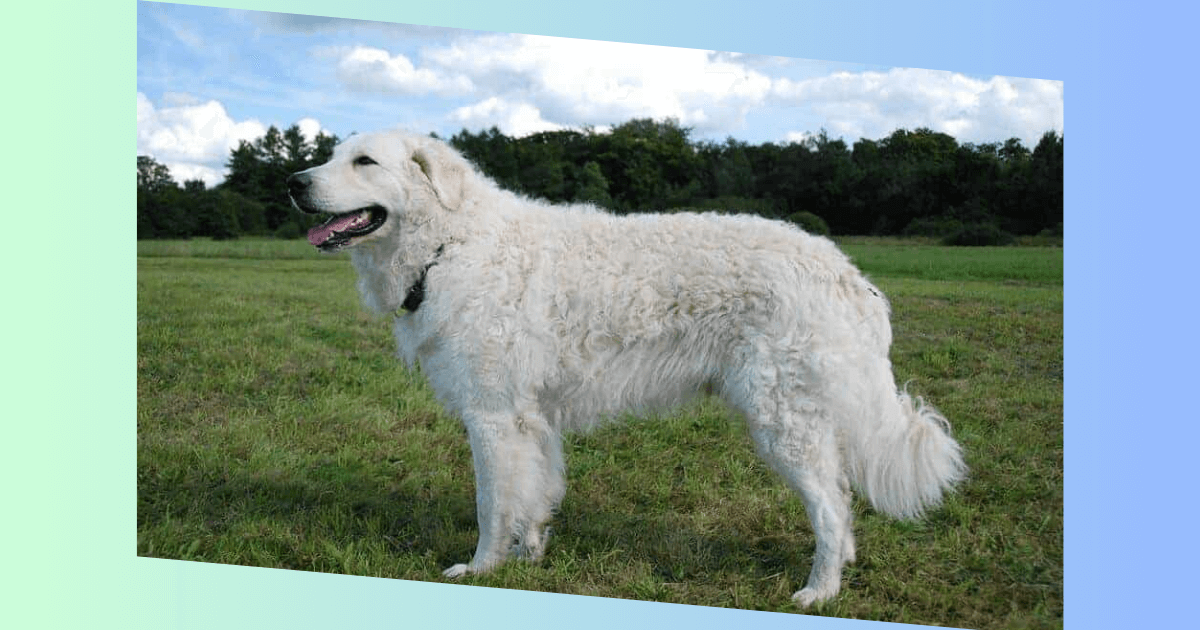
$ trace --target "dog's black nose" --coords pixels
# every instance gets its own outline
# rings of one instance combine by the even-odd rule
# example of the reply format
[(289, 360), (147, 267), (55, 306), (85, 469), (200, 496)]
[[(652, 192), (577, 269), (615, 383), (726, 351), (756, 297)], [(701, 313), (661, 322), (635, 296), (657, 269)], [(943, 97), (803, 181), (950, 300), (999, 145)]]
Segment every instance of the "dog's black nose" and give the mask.
[(298, 195), (304, 193), (310, 185), (310, 179), (302, 173), (297, 173), (288, 177), (286, 181), (289, 191), (293, 195)]

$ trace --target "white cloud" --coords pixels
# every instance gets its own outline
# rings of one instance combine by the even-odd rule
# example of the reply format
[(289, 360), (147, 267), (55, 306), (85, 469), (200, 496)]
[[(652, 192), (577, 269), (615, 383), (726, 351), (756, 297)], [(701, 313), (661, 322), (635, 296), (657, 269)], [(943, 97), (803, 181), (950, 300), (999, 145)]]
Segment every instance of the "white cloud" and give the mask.
[(469, 128), (487, 128), (496, 125), (504, 134), (514, 137), (522, 137), (539, 132), (563, 129), (563, 126), (545, 120), (538, 108), (526, 103), (511, 103), (500, 97), (493, 97), (472, 105), (459, 108), (450, 113), (450, 118)]
[(800, 139), (823, 128), (836, 138), (883, 137), (900, 127), (924, 126), (952, 133), (965, 142), (997, 141), (1015, 135), (1032, 144), (1046, 129), (1062, 130), (1062, 83), (1050, 81), (965, 76), (949, 72), (886, 68), (758, 55), (536, 36), (513, 35), (330, 18), (149, 3), (138, 12), (138, 91), (153, 96), (153, 104), (139, 100), (139, 150), (170, 156), (175, 163), (205, 164), (219, 173), (229, 144), (203, 136), (200, 116), (215, 122), (209, 136), (238, 136), (230, 128), (263, 122), (244, 136), (254, 136), (268, 124), (317, 117), (342, 135), (399, 125), (451, 135), (463, 124), (479, 129), (496, 125), (513, 134), (567, 127), (602, 129), (636, 117), (675, 118), (704, 138), (738, 137), (751, 142), (778, 141), (794, 131)]
[(137, 95), (138, 111), (138, 151), (166, 159), (202, 162), (224, 159), (232, 148), (236, 147), (239, 140), (249, 140), (263, 135), (267, 127), (255, 119), (237, 122), (230, 117), (221, 103), (215, 100), (200, 103), (181, 105), (168, 105), (158, 109), (140, 91)]
[(301, 133), (305, 140), (311, 143), (315, 140), (316, 136), (323, 131), (327, 135), (334, 135), (331, 131), (324, 129), (319, 121), (310, 117), (306, 117), (301, 119), (296, 123), (299, 128)]
[(528, 132), (571, 126), (617, 124), (636, 117), (674, 118), (705, 131), (742, 126), (746, 112), (764, 100), (770, 91), (771, 79), (741, 63), (738, 56), (690, 49), (535, 36), (487, 34), (422, 49), (415, 62), (404, 55), (367, 47), (341, 50), (336, 64), (340, 81), (356, 90), (413, 94), (476, 94), (480, 101), (452, 111), (448, 119), (484, 127), (493, 125)]
[(392, 55), (385, 50), (364, 46), (357, 46), (343, 52), (338, 62), (337, 71), (339, 80), (350, 89), (369, 92), (397, 92), (406, 94), (421, 95), (432, 93), (442, 95), (462, 94), (471, 92), (473, 88), (471, 81), (464, 76), (443, 73), (425, 68), (416, 68), (408, 58), (402, 54)]
[[(633, 118), (674, 118), (703, 135), (735, 134), (746, 129), (748, 114), (769, 106), (777, 120), (805, 120), (804, 127), (795, 125), (773, 132), (780, 138), (789, 129), (800, 139), (823, 128), (834, 138), (881, 138), (900, 128), (926, 127), (949, 133), (964, 142), (1002, 141), (1014, 136), (1032, 144), (1048, 129), (1062, 130), (1062, 82), (997, 77), (981, 80), (950, 72), (912, 69), (827, 73), (827, 63), (702, 50), (525, 35), (465, 34), (439, 42), (430, 41), (410, 54), (364, 46), (320, 49), (317, 54), (333, 58), (340, 83), (356, 92), (444, 97), (439, 105), (427, 100), (421, 107), (441, 107), (443, 121), (479, 129), (495, 125), (512, 136), (568, 127), (617, 125)], [(821, 76), (802, 79), (796, 73), (822, 71)]]
[(184, 162), (166, 162), (172, 178), (178, 183), (199, 179), (204, 182), (206, 187), (211, 188), (222, 182), (226, 176), (223, 169), (219, 170), (213, 167), (204, 165)]
[(559, 38), (514, 35), (484, 37), (460, 41), (451, 47), (425, 53), (432, 62), (457, 68), (480, 84), (489, 86), (511, 101), (524, 101), (538, 108), (547, 119), (560, 124), (573, 125), (619, 123), (635, 117), (678, 118), (681, 123), (705, 129), (740, 125), (746, 112), (768, 94), (770, 79), (741, 65), (728, 56), (720, 56), (701, 50)]
[(1047, 129), (1063, 131), (1062, 82), (1001, 77), (981, 80), (951, 72), (898, 68), (885, 72), (839, 73), (801, 81), (777, 79), (772, 86), (772, 101), (781, 104), (809, 107), (824, 118), (827, 130), (834, 136), (880, 138), (899, 128), (925, 127), (953, 135), (961, 142), (992, 142), (1017, 137), (1031, 147)]
[[(266, 134), (267, 126), (255, 119), (236, 121), (227, 113), (223, 105), (215, 100), (203, 102), (185, 95), (176, 94), (164, 97), (165, 106), (157, 107), (142, 93), (137, 92), (137, 154), (150, 156), (169, 168), (174, 179), (179, 183), (191, 179), (200, 179), (210, 186), (220, 183), (224, 179), (225, 165), (231, 152), (241, 140), (252, 141)], [(306, 138), (311, 139), (322, 126), (316, 119), (304, 118), (297, 122)]]

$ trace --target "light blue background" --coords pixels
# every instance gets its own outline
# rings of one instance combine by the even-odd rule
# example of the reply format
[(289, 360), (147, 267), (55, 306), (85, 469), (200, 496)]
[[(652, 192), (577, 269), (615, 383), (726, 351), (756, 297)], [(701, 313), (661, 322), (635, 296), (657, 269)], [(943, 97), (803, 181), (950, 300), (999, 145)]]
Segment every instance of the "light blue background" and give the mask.
[[(1195, 11), (1177, 2), (1047, 2), (1035, 0), (889, 2), (884, 0), (825, 2), (608, 0), (572, 6), (564, 1), (393, 2), (382, 0), (241, 0), (203, 4), (448, 26), (1064, 80), (1067, 106), (1066, 219), (1066, 622), (1072, 628), (1180, 627), (1196, 587), (1194, 531), (1196, 408), (1183, 403), (1196, 387), (1194, 248), (1198, 230), (1195, 188)], [(3, 390), (4, 572), (0, 625), (17, 628), (553, 628), (891, 627), (876, 623), (135, 558), (136, 329), (135, 200), (132, 181), (135, 2), (44, 2), (6, 10), (4, 120), (10, 124), (4, 154), (5, 241)]]

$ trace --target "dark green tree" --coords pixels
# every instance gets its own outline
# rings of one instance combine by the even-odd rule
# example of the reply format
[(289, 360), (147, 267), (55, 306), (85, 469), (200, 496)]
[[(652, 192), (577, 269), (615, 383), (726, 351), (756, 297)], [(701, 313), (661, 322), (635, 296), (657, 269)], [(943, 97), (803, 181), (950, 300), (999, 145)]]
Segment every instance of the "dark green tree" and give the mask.
[[(286, 179), (293, 173), (327, 161), (332, 154), (337, 138), (320, 132), (311, 143), (305, 139), (298, 125), (293, 125), (282, 132), (272, 125), (262, 137), (251, 142), (243, 141), (232, 151), (227, 162), (228, 174), (222, 187), (255, 203), (247, 207), (262, 212), (262, 220), (248, 221), (244, 215), (239, 223), (245, 230), (252, 230), (256, 233), (284, 234), (290, 237), (301, 233), (315, 220), (293, 209), (287, 193)], [(237, 213), (243, 215), (250, 210)]]
[(1043, 229), (1058, 235), (1063, 233), (1063, 211), (1064, 145), (1063, 136), (1053, 131), (1048, 131), (1043, 135), (1034, 149), (1030, 161), (1030, 193), (1028, 199), (1030, 210), (1024, 217), (1020, 225), (1020, 233), (1034, 233)]
[(592, 136), (596, 162), (609, 182), (615, 210), (619, 212), (660, 210), (689, 204), (699, 193), (702, 162), (689, 140), (690, 130), (671, 118), (660, 122), (649, 119), (636, 119), (616, 127), (609, 134), (596, 134)]
[(294, 124), (283, 132), (283, 143), (284, 165), (289, 174), (306, 168), (310, 161), (313, 149), (311, 144), (305, 139), (298, 125)]
[[(939, 237), (972, 226), (989, 226), (963, 235), (968, 242), (986, 240), (995, 235), (1062, 231), (1062, 135), (1050, 131), (1031, 153), (1016, 138), (1002, 142), (960, 145), (952, 136), (925, 128), (897, 130), (882, 139), (859, 139), (852, 147), (823, 131), (800, 142), (753, 145), (730, 138), (721, 143), (693, 141), (690, 129), (673, 120), (634, 119), (603, 133), (591, 129), (550, 131), (512, 139), (494, 128), (476, 132), (461, 130), (449, 142), (504, 188), (552, 201), (589, 201), (618, 212), (672, 210), (682, 208), (755, 213), (774, 218), (820, 216), (834, 234), (925, 234)], [(286, 176), (329, 159), (337, 139), (322, 133), (307, 142), (296, 125), (282, 131), (272, 126), (263, 137), (239, 144), (228, 157), (229, 176), (217, 190), (226, 193), (219, 202), (210, 201), (216, 191), (200, 191), (192, 183), (180, 188), (163, 175), (164, 167), (143, 156), (139, 158), (139, 235), (240, 232), (299, 235), (311, 220), (292, 209), (286, 194)], [(203, 201), (191, 227), (176, 214), (198, 200)], [(148, 195), (147, 191), (159, 187), (163, 193)]]
[(311, 153), (309, 167), (326, 163), (332, 157), (334, 148), (339, 141), (336, 136), (326, 134), (322, 131), (315, 136)]
[(265, 196), (266, 192), (263, 188), (264, 161), (260, 151), (255, 143), (244, 140), (240, 140), (237, 147), (231, 151), (230, 157), (226, 164), (228, 172), (223, 185), (227, 189), (235, 191), (248, 198), (257, 199)]
[(170, 174), (168, 167), (158, 162), (149, 156), (139, 155), (137, 159), (137, 187), (139, 192), (144, 191), (150, 193), (156, 193), (170, 186), (176, 185)]
[(613, 204), (610, 196), (608, 183), (598, 163), (589, 160), (579, 171), (574, 200), (584, 202), (589, 202), (604, 208), (609, 208)]
[(461, 152), (482, 171), (504, 188), (512, 191), (523, 192), (520, 180), (520, 168), (514, 141), (500, 132), (498, 128), (494, 126), (488, 130), (473, 134), (465, 129), (451, 138), (449, 143)]
[(138, 171), (137, 184), (137, 235), (138, 239), (151, 238), (187, 238), (191, 236), (194, 228), (194, 218), (191, 214), (190, 200), (173, 179), (167, 166), (160, 163), (148, 156), (137, 156)]

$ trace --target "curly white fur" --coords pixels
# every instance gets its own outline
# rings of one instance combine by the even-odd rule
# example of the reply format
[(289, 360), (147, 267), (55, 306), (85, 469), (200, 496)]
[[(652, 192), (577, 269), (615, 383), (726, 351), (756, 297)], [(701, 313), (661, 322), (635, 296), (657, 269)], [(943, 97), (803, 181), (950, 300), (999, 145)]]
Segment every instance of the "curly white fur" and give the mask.
[(409, 289), (425, 275), (425, 299), (416, 311), (398, 314), (393, 326), (402, 359), (420, 367), (443, 405), (466, 424), (474, 458), (480, 537), (472, 560), (446, 569), (447, 577), (487, 571), (513, 554), (535, 560), (545, 552), (546, 526), (565, 491), (561, 433), (585, 429), (622, 412), (669, 408), (709, 385), (746, 418), (759, 453), (803, 499), (816, 533), (816, 552), (808, 583), (792, 597), (805, 606), (838, 593), (843, 565), (854, 560), (849, 486), (859, 487), (877, 509), (901, 518), (916, 517), (965, 475), (966, 469), (947, 422), (936, 410), (896, 389), (888, 354), (891, 337), (888, 302), (831, 242), (783, 223), (747, 216), (685, 214), (613, 216), (588, 206), (553, 206), (502, 191), (442, 141), (398, 131), (352, 137), (337, 147), (331, 162), (299, 174), (309, 186), (301, 208), (338, 214), (371, 205), (385, 207), (389, 218), (379, 230), (349, 242), (365, 305), (378, 312), (397, 311)]

